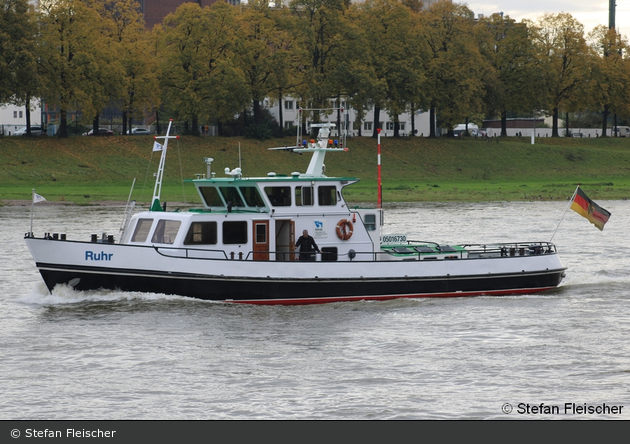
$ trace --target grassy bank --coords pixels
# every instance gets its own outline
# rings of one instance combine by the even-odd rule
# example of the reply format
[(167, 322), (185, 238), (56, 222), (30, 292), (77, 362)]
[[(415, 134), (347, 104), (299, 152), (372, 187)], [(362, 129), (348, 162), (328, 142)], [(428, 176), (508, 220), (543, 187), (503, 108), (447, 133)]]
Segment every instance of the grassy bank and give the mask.
[[(563, 139), (540, 138), (532, 146), (529, 138), (511, 138), (495, 140), (455, 139), (381, 138), (384, 202), (403, 201), (466, 201), (568, 199), (579, 182), (590, 197), (597, 200), (630, 198), (630, 139)], [(84, 205), (97, 201), (127, 201), (133, 179), (137, 180), (132, 198), (140, 202), (149, 202), (160, 155), (151, 150), (153, 139), (148, 136), (118, 137), (79, 137), (62, 140), (51, 137), (0, 137), (0, 201), (29, 200), (32, 188), (51, 201), (66, 201)], [(272, 171), (282, 174), (305, 170), (311, 157), (282, 151), (269, 151), (267, 148), (294, 144), (294, 138), (261, 142), (248, 139), (186, 136), (170, 142), (162, 194), (162, 201), (199, 202), (192, 184), (182, 185), (182, 178), (189, 179), (207, 171), (203, 157), (215, 158), (211, 168), (222, 178), (225, 167), (233, 168), (239, 166), (239, 142), (244, 176), (263, 176)], [(330, 153), (326, 158), (327, 176), (360, 177), (360, 182), (345, 189), (346, 199), (351, 202), (375, 202), (377, 198), (376, 140), (369, 138), (349, 139), (349, 153)]]

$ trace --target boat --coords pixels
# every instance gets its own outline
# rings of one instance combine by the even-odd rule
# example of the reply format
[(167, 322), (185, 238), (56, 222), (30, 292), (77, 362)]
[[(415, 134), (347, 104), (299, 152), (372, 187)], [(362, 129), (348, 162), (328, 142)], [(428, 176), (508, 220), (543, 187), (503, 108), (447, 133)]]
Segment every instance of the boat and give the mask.
[[(275, 148), (312, 155), (306, 171), (284, 175), (272, 172), (262, 177), (244, 177), (241, 168), (226, 168), (222, 177), (211, 171), (212, 158), (205, 158), (207, 173), (190, 180), (198, 192), (202, 206), (184, 211), (168, 211), (159, 200), (168, 141), (176, 136), (170, 135), (172, 120), (164, 139), (151, 207), (145, 211), (136, 210), (133, 202), (128, 202), (118, 239), (112, 234), (91, 235), (89, 239), (73, 240), (64, 233), (47, 233), (37, 238), (31, 230), (25, 234), (25, 240), (49, 292), (59, 285), (67, 285), (78, 291), (105, 289), (110, 290), (157, 293), (233, 303), (266, 304), (307, 304), (367, 300), (381, 301), (399, 298), (422, 298), (517, 295), (548, 291), (559, 286), (566, 272), (555, 245), (549, 242), (524, 242), (445, 245), (404, 235), (382, 235), (383, 211), (380, 199), (376, 208), (351, 207), (343, 197), (343, 189), (359, 181), (354, 177), (326, 177), (324, 160), (327, 153), (339, 154), (348, 150), (344, 136), (334, 141), (329, 138), (335, 125), (330, 123), (312, 124), (318, 131), (317, 139), (302, 140), (299, 131), (295, 146)], [(305, 229), (318, 247), (310, 252), (299, 252), (295, 244)]]

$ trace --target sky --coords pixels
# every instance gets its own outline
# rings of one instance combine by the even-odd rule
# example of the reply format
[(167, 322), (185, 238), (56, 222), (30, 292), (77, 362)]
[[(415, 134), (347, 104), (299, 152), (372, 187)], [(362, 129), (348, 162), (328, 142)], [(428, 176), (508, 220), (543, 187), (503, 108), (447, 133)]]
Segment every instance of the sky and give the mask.
[[(586, 35), (596, 26), (602, 24), (608, 27), (609, 13), (609, 0), (603, 0), (519, 0), (472, 0), (460, 2), (466, 4), (476, 14), (483, 14), (487, 16), (497, 12), (502, 12), (518, 22), (525, 18), (535, 21), (545, 13), (557, 13), (564, 12), (569, 13), (584, 26)], [(621, 35), (630, 36), (630, 0), (616, 0), (616, 28)]]

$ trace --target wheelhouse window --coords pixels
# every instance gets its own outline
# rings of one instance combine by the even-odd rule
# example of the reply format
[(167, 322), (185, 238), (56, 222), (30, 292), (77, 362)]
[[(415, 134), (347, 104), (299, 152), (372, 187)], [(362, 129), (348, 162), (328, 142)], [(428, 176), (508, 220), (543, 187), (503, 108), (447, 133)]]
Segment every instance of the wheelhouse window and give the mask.
[(313, 188), (309, 186), (310, 187), (299, 187), (299, 186), (295, 188), (295, 202), (297, 206), (313, 206)]
[(132, 237), (130, 242), (145, 242), (147, 238), (153, 222), (153, 219), (139, 219), (137, 223)]
[(239, 188), (248, 207), (265, 207), (265, 204), (261, 195), (257, 187), (251, 186), (246, 187), (239, 187)]
[(318, 186), (318, 202), (320, 206), (332, 206), (336, 205), (337, 201), (336, 196), (336, 186)]
[(246, 244), (248, 240), (247, 233), (247, 221), (229, 221), (227, 222), (223, 222), (222, 228), (223, 230), (223, 244)]
[(219, 187), (224, 199), (229, 206), (241, 207), (245, 206), (241, 197), (238, 191), (235, 187)]
[(159, 220), (152, 238), (152, 243), (173, 244), (179, 230), (182, 221), (174, 220)]
[(184, 245), (213, 245), (217, 243), (217, 222), (193, 222), (191, 225), (184, 241)]
[(272, 205), (273, 206), (291, 206), (291, 187), (265, 187), (264, 190)]
[(222, 200), (216, 187), (200, 187), (201, 194), (207, 206), (214, 207), (224, 207), (225, 205)]

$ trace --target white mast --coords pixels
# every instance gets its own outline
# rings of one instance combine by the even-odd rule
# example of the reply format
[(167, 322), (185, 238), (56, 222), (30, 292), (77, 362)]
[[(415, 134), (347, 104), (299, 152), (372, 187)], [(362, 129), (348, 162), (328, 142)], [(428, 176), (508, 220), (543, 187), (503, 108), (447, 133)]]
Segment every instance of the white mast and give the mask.
[(165, 139), (162, 148), (162, 152), (159, 165), (158, 171), (156, 177), (156, 181), (152, 200), (151, 211), (162, 211), (162, 208), (160, 204), (160, 199), (163, 176), (166, 155), (167, 151), (168, 141), (170, 139), (179, 139), (179, 136), (170, 136), (170, 132), (172, 124), (173, 119), (169, 119), (169, 125), (167, 131), (166, 136), (154, 136), (154, 139)]

